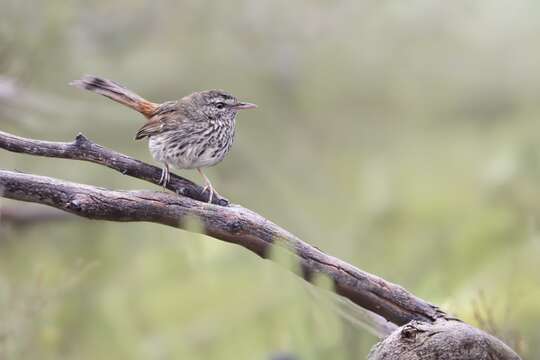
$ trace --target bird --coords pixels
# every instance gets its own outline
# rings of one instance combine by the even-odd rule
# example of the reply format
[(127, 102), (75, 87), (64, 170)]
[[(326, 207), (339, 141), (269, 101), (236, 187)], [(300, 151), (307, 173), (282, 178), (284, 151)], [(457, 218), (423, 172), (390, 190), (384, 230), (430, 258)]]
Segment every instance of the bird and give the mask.
[(153, 158), (163, 164), (161, 177), (158, 183), (165, 188), (170, 179), (170, 167), (181, 169), (196, 169), (203, 178), (205, 183), (203, 193), (209, 191), (208, 203), (212, 202), (214, 193), (219, 195), (202, 169), (208, 167), (216, 165), (223, 160), (231, 148), (235, 135), (236, 117), (239, 110), (257, 108), (256, 104), (240, 101), (231, 94), (225, 91), (216, 89), (195, 92), (180, 99), (161, 103), (154, 103), (143, 98), (124, 86), (114, 81), (91, 75), (85, 75), (80, 79), (72, 81), (70, 85), (102, 95), (139, 112), (148, 120), (136, 133), (135, 140), (148, 138), (148, 148)]

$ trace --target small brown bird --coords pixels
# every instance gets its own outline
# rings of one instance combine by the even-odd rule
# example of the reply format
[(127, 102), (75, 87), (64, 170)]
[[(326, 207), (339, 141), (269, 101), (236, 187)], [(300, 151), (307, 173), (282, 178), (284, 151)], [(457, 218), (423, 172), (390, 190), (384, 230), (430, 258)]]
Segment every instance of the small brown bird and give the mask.
[(73, 81), (70, 84), (105, 96), (113, 100), (129, 107), (143, 114), (149, 121), (139, 129), (134, 139), (148, 138), (149, 149), (154, 159), (164, 164), (160, 184), (166, 185), (170, 176), (169, 165), (181, 169), (197, 169), (204, 179), (205, 183), (204, 191), (209, 190), (209, 202), (211, 202), (215, 191), (210, 181), (201, 169), (221, 162), (232, 146), (235, 132), (235, 121), (238, 110), (256, 108), (255, 104), (238, 101), (233, 95), (221, 90), (212, 90), (197, 92), (175, 101), (169, 101), (159, 104), (148, 101), (121, 85), (113, 81), (93, 76), (87, 75), (81, 79)]

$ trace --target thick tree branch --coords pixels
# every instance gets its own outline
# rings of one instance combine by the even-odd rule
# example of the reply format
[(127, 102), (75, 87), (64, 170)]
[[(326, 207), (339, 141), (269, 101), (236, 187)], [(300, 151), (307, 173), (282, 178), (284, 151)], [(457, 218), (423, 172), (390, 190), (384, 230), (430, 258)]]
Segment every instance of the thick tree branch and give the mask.
[(182, 228), (186, 227), (186, 219), (193, 218), (200, 220), (207, 235), (242, 246), (262, 257), (268, 257), (271, 245), (277, 244), (292, 252), (302, 266), (304, 279), (311, 280), (315, 273), (325, 274), (334, 280), (337, 292), (359, 305), (380, 315), (389, 321), (398, 325), (404, 324), (413, 319), (431, 322), (445, 315), (438, 308), (415, 297), (399, 286), (362, 271), (303, 242), (288, 232), (255, 213), (236, 205), (225, 207), (212, 205), (166, 192), (144, 191), (116, 191), (39, 176), (0, 170), (0, 186), (3, 197), (18, 200), (45, 204), (90, 219), (117, 221), (147, 221)]
[(413, 321), (395, 331), (385, 339), (374, 346), (368, 357), (368, 360), (449, 360), (520, 360), (519, 356), (511, 349), (498, 339), (465, 323), (460, 322), (439, 320), (433, 323), (425, 323)]
[[(203, 225), (203, 231), (209, 236), (240, 245), (262, 257), (268, 257), (271, 246), (275, 244), (287, 249), (300, 262), (303, 278), (309, 281), (313, 279), (315, 274), (323, 274), (333, 279), (336, 292), (360, 306), (377, 314), (397, 325), (403, 325), (412, 320), (431, 322), (447, 316), (440, 309), (416, 297), (398, 285), (386, 281), (327, 254), (302, 241), (290, 233), (257, 214), (238, 205), (218, 206), (170, 193), (151, 191), (116, 191), (39, 176), (0, 170), (0, 189), (2, 196), (12, 199), (45, 204), (86, 218), (115, 221), (145, 221), (183, 228), (190, 217), (199, 219)], [(156, 183), (160, 175), (160, 169), (105, 148), (93, 143), (80, 134), (74, 143), (58, 143), (26, 139), (0, 132), (0, 148), (28, 154), (90, 161), (107, 166), (128, 175)], [(198, 187), (189, 181), (173, 175), (170, 188), (182, 194), (201, 195)]]

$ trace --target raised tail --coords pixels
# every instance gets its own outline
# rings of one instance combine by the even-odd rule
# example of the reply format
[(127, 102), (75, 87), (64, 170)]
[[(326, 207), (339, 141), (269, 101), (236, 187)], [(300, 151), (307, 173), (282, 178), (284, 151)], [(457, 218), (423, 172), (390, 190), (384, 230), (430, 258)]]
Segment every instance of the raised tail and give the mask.
[(100, 94), (137, 111), (144, 115), (145, 117), (150, 118), (159, 104), (153, 103), (143, 98), (114, 81), (90, 75), (86, 75), (81, 79), (70, 82), (71, 85)]

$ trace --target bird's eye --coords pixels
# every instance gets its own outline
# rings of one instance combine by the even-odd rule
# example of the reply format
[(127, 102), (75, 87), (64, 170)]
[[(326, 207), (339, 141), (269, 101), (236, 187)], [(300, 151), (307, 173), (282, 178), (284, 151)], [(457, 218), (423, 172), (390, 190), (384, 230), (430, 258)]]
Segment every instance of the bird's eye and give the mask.
[(223, 102), (219, 102), (215, 104), (215, 107), (218, 109), (222, 109), (226, 106), (225, 105)]

